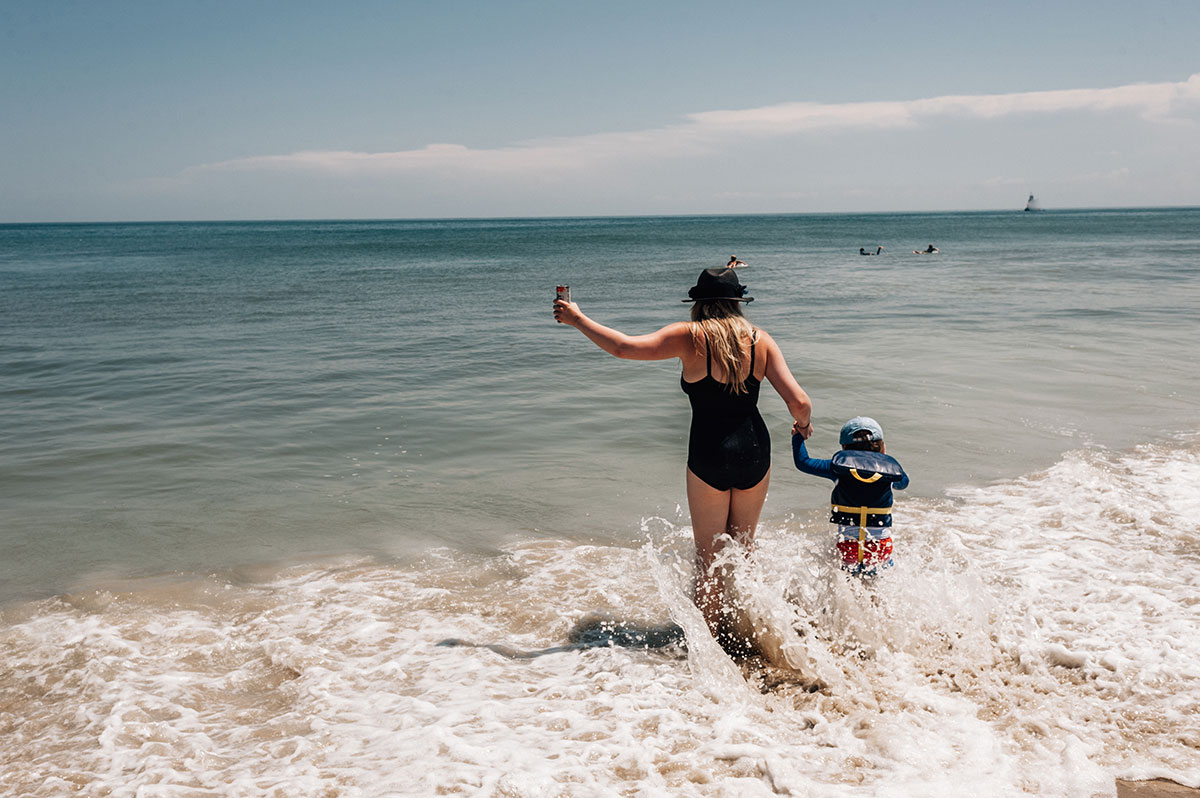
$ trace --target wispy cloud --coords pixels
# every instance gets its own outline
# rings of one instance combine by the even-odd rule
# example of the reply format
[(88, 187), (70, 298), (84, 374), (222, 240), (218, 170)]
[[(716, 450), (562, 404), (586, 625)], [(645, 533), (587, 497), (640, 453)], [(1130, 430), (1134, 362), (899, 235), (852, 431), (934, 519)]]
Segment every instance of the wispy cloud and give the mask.
[(689, 114), (678, 124), (642, 130), (529, 140), (495, 148), (473, 148), (451, 143), (431, 144), (418, 149), (393, 152), (311, 151), (243, 158), (191, 167), (183, 175), (228, 171), (304, 171), (351, 175), (415, 172), (491, 175), (530, 174), (565, 175), (603, 165), (707, 153), (732, 140), (749, 137), (769, 138), (825, 131), (917, 128), (952, 118), (991, 120), (1022, 114), (1129, 112), (1149, 121), (1162, 121), (1200, 106), (1200, 73), (1180, 82), (1137, 84), (1098, 89), (1079, 89), (988, 95), (951, 95), (904, 101), (837, 103), (786, 103), (743, 110), (716, 110)]

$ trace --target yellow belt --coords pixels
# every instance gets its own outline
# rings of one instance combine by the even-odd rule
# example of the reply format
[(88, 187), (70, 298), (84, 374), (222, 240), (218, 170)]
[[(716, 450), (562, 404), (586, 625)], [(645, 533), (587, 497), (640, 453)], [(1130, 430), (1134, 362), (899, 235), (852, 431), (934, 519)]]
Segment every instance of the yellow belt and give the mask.
[(858, 562), (862, 563), (865, 558), (865, 543), (867, 531), (867, 515), (886, 515), (892, 513), (892, 507), (884, 508), (856, 507), (850, 507), (833, 504), (831, 505), (833, 512), (837, 512), (859, 516)]

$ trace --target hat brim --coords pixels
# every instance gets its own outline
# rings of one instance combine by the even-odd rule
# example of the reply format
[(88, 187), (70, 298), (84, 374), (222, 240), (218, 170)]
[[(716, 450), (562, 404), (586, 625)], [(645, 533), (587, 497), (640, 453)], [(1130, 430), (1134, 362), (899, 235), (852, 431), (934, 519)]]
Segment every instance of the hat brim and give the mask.
[(746, 302), (746, 303), (754, 301), (754, 297), (740, 297), (736, 298), (732, 297), (705, 297), (701, 298), (691, 298), (680, 300), (685, 303), (712, 300), (722, 300), (738, 302)]

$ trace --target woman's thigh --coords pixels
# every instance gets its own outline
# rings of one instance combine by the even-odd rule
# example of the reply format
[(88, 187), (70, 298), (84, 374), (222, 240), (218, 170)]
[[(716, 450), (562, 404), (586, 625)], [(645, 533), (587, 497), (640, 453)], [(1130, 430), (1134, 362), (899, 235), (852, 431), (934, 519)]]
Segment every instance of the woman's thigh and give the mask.
[(721, 546), (719, 538), (726, 532), (730, 512), (731, 492), (717, 490), (696, 476), (691, 470), (687, 468), (686, 475), (687, 495), (697, 555), (703, 565), (707, 567)]
[(752, 543), (754, 533), (765, 499), (769, 482), (770, 471), (756, 486), (747, 490), (717, 490), (706, 483), (688, 469), (686, 474), (688, 499), (697, 554), (705, 565), (710, 564), (713, 556), (721, 547), (721, 536), (727, 534), (745, 544)]
[(762, 480), (752, 488), (745, 490), (733, 489), (731, 493), (729, 512), (727, 523), (727, 531), (733, 538), (746, 545), (752, 544), (756, 528), (764, 505), (770, 478), (770, 469)]

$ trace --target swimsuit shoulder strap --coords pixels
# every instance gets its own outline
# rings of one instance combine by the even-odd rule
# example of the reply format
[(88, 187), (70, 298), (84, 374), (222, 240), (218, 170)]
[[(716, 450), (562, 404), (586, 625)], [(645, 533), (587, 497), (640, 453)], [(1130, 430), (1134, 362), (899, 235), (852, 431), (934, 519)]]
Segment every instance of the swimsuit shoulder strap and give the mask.
[(706, 330), (705, 333), (706, 361), (706, 376), (710, 378), (712, 377), (711, 366), (711, 348), (709, 339)]
[(751, 354), (748, 377), (753, 377), (755, 358), (755, 346), (758, 333), (758, 329), (752, 329), (751, 344), (750, 350)]

